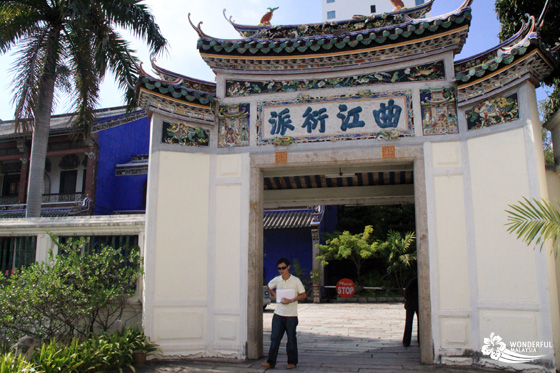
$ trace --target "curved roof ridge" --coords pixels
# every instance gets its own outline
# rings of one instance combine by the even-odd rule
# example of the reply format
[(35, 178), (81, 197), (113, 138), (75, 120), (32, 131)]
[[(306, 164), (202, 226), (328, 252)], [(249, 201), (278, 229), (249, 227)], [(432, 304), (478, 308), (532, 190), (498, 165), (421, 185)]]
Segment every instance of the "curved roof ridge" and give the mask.
[(198, 79), (177, 73), (170, 70), (165, 69), (161, 67), (156, 64), (157, 60), (152, 58), (151, 63), (152, 67), (158, 74), (161, 78), (161, 75), (167, 75), (176, 77), (184, 81), (186, 80), (187, 81), (199, 84), (207, 85), (216, 87), (216, 83), (214, 82), (207, 81)]
[(520, 31), (504, 42), (495, 47), (471, 57), (455, 62), (455, 78), (458, 83), (458, 88), (462, 96), (468, 98), (476, 97), (487, 91), (500, 87), (511, 81), (513, 77), (522, 72), (529, 72), (541, 80), (550, 74), (558, 64), (558, 60), (541, 41), (538, 34), (539, 25), (541, 17), (538, 22), (534, 16), (529, 16), (528, 23), (524, 21)]
[(215, 39), (207, 35), (202, 31), (201, 26), (203, 23), (202, 21), (197, 24), (199, 25), (195, 26), (193, 23), (191, 19), (191, 14), (189, 11), (188, 16), (188, 20), (192, 28), (198, 33), (199, 37), (205, 37)]
[(143, 66), (143, 62), (140, 62), (139, 70), (140, 70), (139, 76), (143, 75), (148, 77), (153, 80), (157, 80), (164, 83), (169, 84), (176, 85), (181, 83), (181, 79), (179, 78), (176, 79), (172, 81), (163, 79), (160, 77), (157, 78), (152, 76), (147, 72), (144, 70)]
[(469, 8), (472, 4), (474, 0), (465, 0), (463, 4), (456, 9), (445, 14), (431, 17), (424, 19), (427, 21), (435, 20), (451, 16), (458, 13), (464, 9)]
[[(270, 26), (264, 25), (260, 26), (256, 25), (244, 25), (236, 23), (230, 15), (229, 19), (226, 14), (226, 9), (223, 10), (224, 17), (243, 38), (258, 38), (259, 35), (268, 30), (284, 30), (299, 29), (303, 27), (312, 27), (317, 28), (325, 25), (338, 26), (344, 26), (369, 20), (381, 19), (385, 19), (389, 17), (400, 17), (405, 18), (418, 19), (430, 11), (435, 0), (430, 0), (425, 3), (411, 8), (404, 8), (396, 11), (379, 14), (374, 14), (369, 16), (361, 15), (355, 15), (352, 19), (333, 22), (328, 22), (305, 24), (299, 24)], [(200, 29), (200, 23), (196, 28), (191, 22), (191, 24), (195, 30), (202, 32)]]
[[(526, 25), (531, 24), (531, 28), (527, 31), (525, 36), (514, 44), (510, 46), (506, 47), (505, 46), (499, 49), (498, 50), (498, 55), (510, 53), (512, 50), (525, 43), (525, 41), (531, 38), (537, 38), (538, 36), (536, 32), (536, 20), (534, 16), (529, 16), (529, 23), (528, 21)], [(525, 22), (524, 25), (525, 27)]]
[[(185, 86), (181, 83), (183, 82), (176, 83), (155, 78), (147, 74), (141, 74), (143, 73), (139, 74), (139, 80), (142, 80), (142, 78), (147, 78), (156, 83), (159, 83), (161, 87), (161, 85), (172, 86), (177, 89), (184, 90), (188, 92), (197, 93), (213, 97), (215, 96), (215, 92), (212, 92), (200, 90), (190, 87)], [(146, 82), (142, 81), (145, 85)]]
[[(493, 47), (469, 57), (464, 58), (460, 60), (455, 61), (455, 66), (460, 65), (469, 61), (475, 59), (493, 52), (498, 50), (508, 45), (515, 45), (519, 43), (513, 41), (519, 40), (523, 34), (522, 40), (526, 40), (524, 39), (532, 33), (527, 33), (525, 36), (525, 31), (529, 28), (530, 18), (528, 23), (522, 20), (522, 26), (520, 30), (515, 34), (505, 41)], [(534, 21), (534, 17), (529, 17), (533, 18)]]

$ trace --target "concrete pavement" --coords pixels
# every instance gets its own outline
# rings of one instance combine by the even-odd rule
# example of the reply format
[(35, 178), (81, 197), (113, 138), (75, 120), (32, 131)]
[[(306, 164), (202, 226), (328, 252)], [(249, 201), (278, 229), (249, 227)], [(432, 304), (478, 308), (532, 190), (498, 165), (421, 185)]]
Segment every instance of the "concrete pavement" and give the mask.
[[(322, 304), (303, 303), (299, 305), (298, 345), (299, 361), (296, 372), (458, 372), (479, 372), (496, 370), (421, 365), (415, 322), (411, 347), (407, 348), (402, 347), (402, 338), (404, 327), (405, 311), (401, 303), (383, 304), (336, 303)], [(264, 372), (260, 364), (266, 362), (266, 356), (258, 360), (248, 360), (244, 361), (225, 359), (192, 359), (156, 360), (150, 361), (143, 367), (138, 367), (136, 371), (140, 373), (156, 372), (165, 373), (192, 372)], [(274, 305), (269, 305), (264, 314), (264, 355), (268, 354), (271, 322)], [(280, 350), (275, 371), (286, 371), (287, 359), (285, 352), (285, 336)]]

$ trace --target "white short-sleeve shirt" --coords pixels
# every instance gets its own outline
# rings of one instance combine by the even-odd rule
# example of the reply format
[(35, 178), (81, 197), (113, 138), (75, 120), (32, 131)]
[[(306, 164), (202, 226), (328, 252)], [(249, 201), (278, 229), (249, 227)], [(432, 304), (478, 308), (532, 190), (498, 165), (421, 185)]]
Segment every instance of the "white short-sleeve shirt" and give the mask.
[[(305, 292), (305, 289), (300, 279), (291, 274), (287, 280), (283, 280), (282, 276), (280, 275), (271, 280), (268, 284), (268, 287), (272, 289), (294, 289), (296, 293), (296, 296)], [(298, 316), (297, 311), (297, 306), (298, 302), (296, 301), (289, 304), (285, 304), (277, 303), (276, 306), (275, 313), (281, 316), (290, 317)]]

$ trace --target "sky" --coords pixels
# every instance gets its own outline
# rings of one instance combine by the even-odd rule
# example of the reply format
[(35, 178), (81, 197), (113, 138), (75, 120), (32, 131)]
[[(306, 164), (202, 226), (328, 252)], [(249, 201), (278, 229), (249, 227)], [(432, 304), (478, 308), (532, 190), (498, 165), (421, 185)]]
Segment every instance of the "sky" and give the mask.
[[(280, 7), (274, 13), (271, 23), (275, 25), (283, 25), (321, 22), (321, 0), (215, 0), (211, 1), (177, 0), (145, 0), (161, 30), (169, 44), (167, 51), (156, 57), (158, 66), (180, 74), (207, 81), (214, 81), (214, 74), (201, 58), (196, 47), (198, 36), (189, 23), (187, 14), (191, 13), (191, 19), (195, 25), (202, 21), (201, 29), (208, 35), (228, 39), (238, 39), (239, 35), (223, 16), (223, 11), (237, 23), (256, 26), (269, 7)], [(475, 0), (472, 6), (473, 16), (468, 39), (462, 52), (455, 59), (460, 59), (475, 55), (499, 44), (498, 34), (500, 28), (494, 9), (494, 0)], [(10, 71), (16, 59), (11, 53), (0, 55), (0, 119), (7, 120), (13, 118), (14, 108), (11, 102), (11, 83), (13, 76)], [(99, 108), (115, 107), (123, 104), (122, 93), (113, 82), (115, 78), (108, 73), (101, 86)], [(150, 74), (151, 68), (149, 51), (140, 40), (127, 33), (123, 32), (143, 64), (144, 69)], [(440, 15), (456, 10), (465, 0), (436, 0), (432, 10), (432, 16)], [(60, 97), (53, 113), (58, 114), (74, 111), (66, 97)], [(543, 89), (538, 89), (538, 100), (544, 99), (546, 95)], [(352, 0), (339, 0), (351, 3)]]

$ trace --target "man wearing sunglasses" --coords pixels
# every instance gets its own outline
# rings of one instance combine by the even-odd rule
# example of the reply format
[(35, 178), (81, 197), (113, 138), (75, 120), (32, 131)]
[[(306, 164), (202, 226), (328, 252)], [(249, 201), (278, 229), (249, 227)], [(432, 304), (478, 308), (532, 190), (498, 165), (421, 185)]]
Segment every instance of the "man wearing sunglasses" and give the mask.
[(290, 274), (290, 267), (289, 260), (285, 258), (280, 258), (277, 263), (277, 267), (280, 275), (271, 280), (268, 284), (268, 288), (271, 293), (276, 299), (276, 307), (272, 322), (271, 341), (267, 362), (262, 364), (265, 369), (275, 368), (279, 348), (284, 333), (286, 333), (288, 338), (286, 348), (288, 359), (288, 364), (287, 369), (295, 369), (298, 363), (298, 354), (297, 347), (296, 328), (298, 324), (297, 309), (298, 301), (305, 300), (307, 296), (303, 285), (300, 279)]

